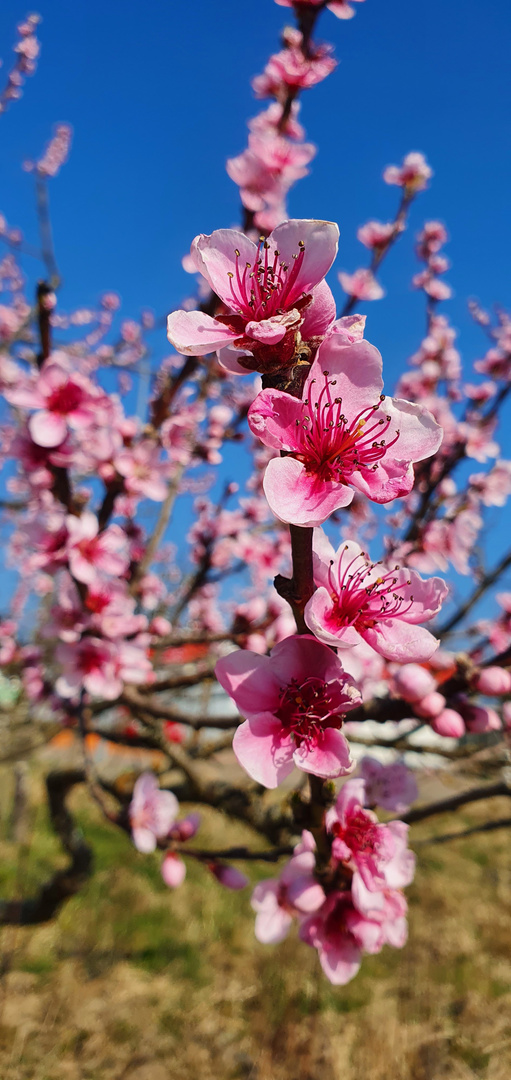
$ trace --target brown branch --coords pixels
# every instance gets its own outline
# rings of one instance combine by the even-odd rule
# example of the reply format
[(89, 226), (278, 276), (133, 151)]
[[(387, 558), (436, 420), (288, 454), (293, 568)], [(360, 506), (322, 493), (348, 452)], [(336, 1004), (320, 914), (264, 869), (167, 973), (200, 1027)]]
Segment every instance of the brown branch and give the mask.
[(494, 797), (505, 796), (511, 797), (511, 787), (503, 781), (494, 784), (478, 787), (451, 797), (431, 803), (411, 810), (406, 814), (400, 816), (400, 820), (410, 824), (421, 821), (438, 814), (447, 813), (469, 803)]
[(170, 706), (161, 705), (155, 699), (143, 696), (134, 690), (125, 688), (119, 700), (121, 704), (127, 705), (137, 710), (142, 710), (150, 716), (159, 720), (181, 723), (198, 730), (204, 728), (216, 728), (224, 730), (236, 728), (240, 721), (240, 717), (225, 717), (195, 718), (178, 711)]
[(496, 567), (491, 571), (485, 574), (480, 582), (465, 603), (461, 605), (451, 618), (446, 621), (437, 631), (439, 637), (443, 637), (456, 627), (470, 611), (484, 594), (489, 587), (491, 587), (511, 564), (511, 551), (504, 555)]
[(254, 861), (275, 862), (284, 856), (289, 856), (293, 854), (294, 848), (290, 845), (285, 845), (268, 851), (253, 851), (243, 846), (234, 847), (210, 851), (201, 849), (186, 848), (181, 846), (177, 849), (180, 854), (191, 856), (201, 861), (208, 862), (238, 860)]
[(453, 840), (462, 839), (477, 834), (498, 830), (504, 828), (511, 828), (511, 818), (504, 818), (482, 824), (459, 832), (443, 834), (438, 836), (434, 836), (414, 842), (414, 846), (424, 846), (430, 844), (445, 843)]

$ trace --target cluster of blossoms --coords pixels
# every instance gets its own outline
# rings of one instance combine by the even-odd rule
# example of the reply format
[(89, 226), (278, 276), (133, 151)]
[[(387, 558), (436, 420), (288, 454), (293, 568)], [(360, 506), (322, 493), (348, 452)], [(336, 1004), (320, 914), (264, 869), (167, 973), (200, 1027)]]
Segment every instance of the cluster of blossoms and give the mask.
[(450, 299), (451, 289), (440, 277), (449, 267), (449, 262), (441, 252), (441, 248), (447, 242), (447, 233), (444, 226), (438, 221), (426, 222), (419, 236), (416, 250), (418, 258), (425, 263), (425, 269), (413, 277), (413, 286), (424, 291), (434, 301)]
[(22, 88), (27, 77), (35, 73), (40, 50), (40, 44), (36, 35), (36, 28), (40, 20), (40, 16), (36, 14), (30, 14), (17, 28), (19, 39), (14, 47), (14, 51), (16, 55), (16, 61), (8, 75), (6, 85), (0, 93), (0, 113), (5, 112), (11, 102), (19, 99), (22, 95)]
[(387, 944), (399, 948), (405, 944), (407, 936), (407, 903), (402, 891), (414, 878), (415, 857), (407, 846), (408, 826), (398, 819), (382, 825), (367, 806), (371, 796), (363, 777), (345, 781), (333, 807), (325, 814), (325, 822), (328, 856), (323, 860), (320, 881), (316, 875), (315, 839), (307, 830), (278, 880), (266, 880), (255, 887), (251, 903), (256, 913), (255, 935), (262, 943), (277, 943), (286, 936), (293, 919), (298, 921), (300, 939), (318, 950), (321, 966), (328, 979), (335, 985), (344, 985), (358, 973), (363, 953), (376, 954)]
[[(160, 789), (156, 777), (150, 773), (144, 773), (136, 781), (129, 809), (130, 826), (134, 843), (138, 851), (145, 854), (155, 851), (157, 846), (165, 850), (161, 866), (162, 877), (166, 885), (171, 888), (179, 887), (184, 881), (186, 874), (186, 865), (179, 853), (180, 846), (185, 844), (195, 836), (200, 826), (200, 815), (193, 813), (178, 821), (179, 803), (173, 792)], [(206, 862), (207, 867), (220, 883), (226, 887), (235, 890), (244, 888), (248, 883), (247, 878), (233, 867), (217, 861)]]

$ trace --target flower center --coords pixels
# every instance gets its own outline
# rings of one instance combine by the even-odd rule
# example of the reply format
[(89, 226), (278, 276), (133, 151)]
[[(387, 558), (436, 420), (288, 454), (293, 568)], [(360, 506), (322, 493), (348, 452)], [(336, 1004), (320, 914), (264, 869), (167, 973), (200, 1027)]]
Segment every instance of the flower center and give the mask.
[(82, 402), (84, 395), (82, 389), (72, 381), (68, 381), (51, 392), (48, 398), (46, 407), (49, 411), (63, 415), (66, 415), (74, 411)]
[(338, 711), (338, 707), (331, 689), (327, 683), (317, 677), (311, 677), (299, 684), (296, 679), (292, 679), (289, 686), (281, 690), (279, 705), (276, 714), (285, 728), (292, 732), (298, 744), (304, 741), (308, 748), (313, 745), (325, 727), (341, 728), (342, 716)]
[[(303, 404), (305, 412), (303, 419), (296, 421), (297, 429), (302, 447), (303, 462), (309, 470), (318, 473), (323, 481), (333, 480), (345, 484), (353, 471), (364, 469), (375, 470), (380, 460), (399, 437), (399, 430), (389, 442), (385, 437), (391, 423), (391, 415), (376, 415), (386, 397), (382, 395), (375, 404), (360, 411), (351, 422), (342, 411), (342, 397), (334, 396), (337, 380), (328, 378), (330, 372), (324, 371), (326, 381), (316, 400), (304, 399)], [(317, 380), (311, 380), (311, 385)]]
[(407, 591), (411, 586), (411, 580), (400, 582), (397, 574), (401, 568), (397, 565), (391, 570), (378, 574), (377, 568), (380, 562), (371, 562), (363, 551), (347, 562), (344, 555), (349, 550), (347, 544), (342, 551), (336, 569), (332, 559), (328, 573), (329, 589), (333, 604), (331, 619), (337, 627), (354, 625), (358, 629), (369, 628), (379, 621), (405, 615), (413, 605), (413, 596)]
[(280, 251), (275, 250), (271, 259), (269, 242), (262, 236), (258, 244), (255, 264), (246, 263), (244, 267), (240, 267), (241, 252), (235, 248), (235, 272), (228, 271), (230, 290), (229, 302), (236, 313), (248, 320), (260, 321), (277, 314), (283, 314), (303, 292), (297, 293), (295, 286), (305, 257), (305, 245), (303, 241), (298, 242), (299, 252), (292, 256), (293, 261), (291, 265), (279, 262)]
[(342, 840), (352, 852), (377, 854), (381, 845), (378, 827), (368, 817), (365, 811), (361, 808), (351, 815), (346, 826), (336, 823), (333, 828), (333, 834)]

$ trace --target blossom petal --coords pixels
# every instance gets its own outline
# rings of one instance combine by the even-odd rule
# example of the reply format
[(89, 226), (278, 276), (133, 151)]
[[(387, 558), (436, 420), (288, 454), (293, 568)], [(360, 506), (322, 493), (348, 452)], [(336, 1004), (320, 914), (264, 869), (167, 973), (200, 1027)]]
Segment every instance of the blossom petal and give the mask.
[(383, 620), (370, 627), (361, 630), (361, 636), (378, 652), (387, 659), (401, 663), (416, 662), (423, 662), (429, 659), (438, 648), (439, 642), (425, 627), (415, 626), (396, 618)]
[(271, 459), (266, 469), (263, 484), (265, 494), (272, 511), (280, 520), (305, 527), (321, 525), (335, 510), (350, 504), (353, 498), (353, 491), (345, 485), (322, 480), (315, 474), (308, 473), (304, 465), (293, 457)]
[(263, 713), (251, 717), (236, 730), (233, 741), (233, 750), (239, 762), (251, 777), (268, 788), (276, 788), (293, 769), (293, 744), (291, 736), (287, 733), (278, 719), (270, 713)]
[(280, 683), (272, 668), (270, 658), (245, 650), (239, 649), (220, 659), (217, 663), (215, 673), (220, 684), (233, 699), (240, 710), (244, 715), (271, 711), (278, 706), (280, 695)]
[(191, 253), (198, 269), (206, 279), (213, 290), (229, 307), (233, 307), (233, 298), (231, 292), (231, 279), (230, 274), (236, 274), (236, 249), (239, 253), (238, 263), (241, 270), (245, 269), (247, 262), (253, 267), (257, 257), (257, 247), (245, 234), (232, 229), (220, 229), (215, 231), (210, 235), (201, 234), (194, 239), (191, 248)]
[(306, 382), (303, 397), (308, 397), (311, 402), (316, 401), (325, 382), (324, 371), (328, 371), (330, 379), (336, 377), (336, 396), (342, 398), (342, 410), (351, 423), (362, 410), (378, 404), (383, 387), (381, 353), (371, 344), (364, 339), (346, 347), (342, 336), (334, 333), (328, 336), (321, 345)]
[(296, 257), (299, 254), (303, 243), (305, 253), (297, 276), (289, 293), (286, 297), (286, 306), (318, 284), (326, 275), (332, 265), (337, 254), (339, 231), (337, 224), (327, 221), (308, 219), (291, 219), (276, 227), (268, 238), (269, 250), (269, 258), (278, 249), (280, 262), (292, 267)]
[(45, 410), (41, 410), (29, 418), (28, 427), (33, 440), (38, 445), (42, 447), (55, 447), (61, 444), (64, 440), (67, 434), (68, 427), (65, 417), (59, 414)]
[(326, 281), (322, 281), (314, 288), (312, 301), (304, 311), (302, 324), (300, 329), (302, 338), (306, 341), (313, 337), (325, 334), (334, 322), (336, 315), (336, 303), (331, 290)]
[(300, 444), (294, 437), (296, 426), (302, 421), (304, 413), (304, 404), (289, 394), (273, 389), (266, 389), (259, 393), (250, 407), (248, 414), (248, 420), (251, 431), (267, 446), (289, 451), (299, 449)]
[(304, 618), (307, 626), (319, 640), (328, 645), (332, 645), (338, 648), (349, 648), (360, 643), (361, 637), (355, 627), (338, 625), (332, 617), (333, 607), (331, 596), (327, 589), (321, 585), (316, 591), (306, 605), (304, 612)]
[(326, 728), (318, 736), (313, 746), (307, 747), (304, 742), (294, 751), (293, 758), (296, 765), (305, 772), (326, 778), (333, 778), (348, 773), (352, 768), (354, 763), (351, 757), (349, 745), (344, 735), (338, 729)]
[(171, 312), (167, 320), (167, 336), (170, 343), (181, 353), (187, 355), (205, 355), (223, 347), (238, 336), (236, 332), (208, 315), (198, 311), (179, 311)]

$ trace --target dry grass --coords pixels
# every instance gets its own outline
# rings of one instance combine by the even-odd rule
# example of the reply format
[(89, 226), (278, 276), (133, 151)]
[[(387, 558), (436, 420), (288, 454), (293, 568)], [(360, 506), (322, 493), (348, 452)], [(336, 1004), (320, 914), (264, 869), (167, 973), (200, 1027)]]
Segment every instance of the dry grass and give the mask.
[[(389, 949), (365, 960), (361, 973), (348, 987), (333, 989), (320, 974), (315, 954), (292, 936), (278, 948), (264, 947), (255, 942), (248, 895), (227, 893), (199, 867), (191, 867), (184, 887), (171, 895), (160, 880), (157, 858), (139, 856), (123, 838), (101, 823), (77, 793), (78, 816), (97, 851), (97, 871), (87, 890), (63, 909), (56, 923), (34, 929), (4, 929), (2, 943), (3, 973), (0, 979), (0, 1075), (3, 1080), (240, 1080), (511, 1080), (511, 863), (508, 836), (502, 832), (422, 849), (415, 883), (410, 890), (410, 939), (403, 952)], [(31, 848), (18, 861), (9, 842), (1, 843), (0, 888), (5, 896), (34, 887), (62, 857), (44, 822), (44, 810), (37, 801), (33, 811)], [(489, 807), (464, 811), (456, 823), (461, 828), (483, 818)], [(226, 842), (247, 837), (226, 823), (223, 834)], [(202, 843), (214, 836), (212, 815), (204, 824)], [(510, 813), (503, 800), (490, 807), (494, 817)], [(431, 834), (432, 824), (415, 828), (414, 838)], [(435, 821), (434, 831), (444, 831), (453, 821)], [(266, 876), (267, 871), (255, 869), (254, 876)]]

